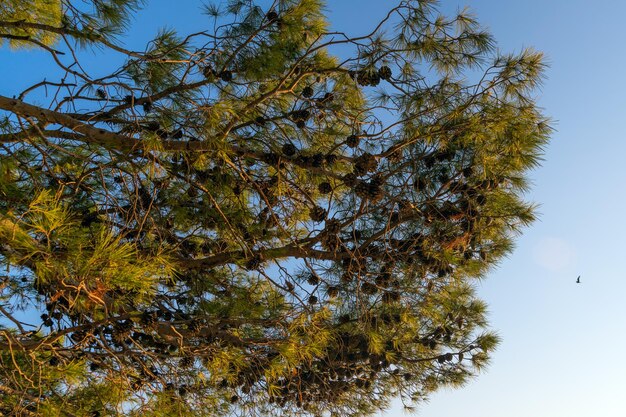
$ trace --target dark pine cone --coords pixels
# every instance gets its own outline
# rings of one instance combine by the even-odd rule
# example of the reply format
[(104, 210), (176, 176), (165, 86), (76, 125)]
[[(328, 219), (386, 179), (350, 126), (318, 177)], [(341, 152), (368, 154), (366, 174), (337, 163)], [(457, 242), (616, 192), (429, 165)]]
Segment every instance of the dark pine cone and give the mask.
[(142, 324), (149, 326), (155, 324), (158, 320), (156, 312), (152, 311), (144, 311), (141, 316), (140, 320)]
[(355, 193), (359, 198), (363, 199), (367, 199), (370, 195), (369, 190), (369, 184), (365, 181), (360, 181), (354, 188)]
[(179, 362), (179, 366), (182, 368), (190, 368), (194, 363), (194, 357), (190, 356), (185, 356), (181, 358)]
[(290, 143), (287, 143), (282, 146), (282, 153), (287, 156), (292, 156), (296, 154), (297, 149), (294, 145)]
[(364, 153), (357, 157), (354, 162), (354, 172), (357, 176), (361, 176), (369, 172), (375, 171), (378, 167), (378, 163), (375, 157), (368, 153)]
[(231, 71), (227, 70), (224, 70), (220, 72), (219, 77), (225, 82), (230, 82), (233, 78), (233, 74)]
[(303, 97), (308, 98), (312, 97), (314, 93), (313, 88), (309, 86), (306, 86), (302, 91), (301, 93)]
[(338, 317), (338, 319), (339, 323), (343, 324), (348, 323), (351, 319), (351, 318), (348, 314), (344, 314)]
[(327, 211), (321, 207), (317, 206), (312, 209), (309, 212), (311, 220), (315, 222), (319, 222), (324, 221), (327, 215)]
[(369, 75), (367, 71), (363, 70), (362, 70), (357, 73), (357, 83), (360, 85), (365, 86), (369, 85)]
[(312, 159), (311, 156), (307, 155), (299, 155), (296, 159), (296, 163), (303, 167), (306, 167), (311, 166)]
[(353, 173), (349, 173), (345, 175), (342, 178), (344, 182), (348, 187), (353, 187), (357, 185), (358, 181), (357, 175)]
[(101, 89), (103, 88), (98, 88), (96, 91), (96, 96), (100, 99), (106, 99), (107, 96), (105, 90)]
[(318, 298), (316, 296), (312, 295), (308, 298), (308, 303), (312, 305), (316, 304), (318, 302)]
[(334, 164), (337, 160), (337, 155), (333, 154), (329, 154), (325, 155), (326, 164), (330, 165)]
[(310, 285), (318, 285), (320, 281), (320, 279), (317, 275), (313, 274), (310, 274), (307, 279), (307, 283)]
[(389, 303), (400, 300), (400, 293), (399, 293), (395, 291), (389, 291), (391, 292), (386, 292), (384, 293), (382, 298), (384, 303)]
[(420, 178), (416, 178), (413, 184), (413, 188), (417, 191), (423, 191), (426, 187), (426, 180), (422, 177), (418, 177)]
[(272, 152), (268, 152), (263, 154), (262, 160), (269, 165), (277, 165), (279, 162), (279, 155), (276, 155), (278, 154)]
[(177, 139), (181, 139), (183, 137), (183, 133), (184, 134), (182, 129), (176, 129), (172, 134), (172, 138)]
[(324, 155), (320, 153), (316, 153), (311, 156), (311, 163), (312, 167), (316, 168), (320, 168), (323, 165), (324, 161)]
[(254, 270), (259, 268), (262, 262), (262, 260), (260, 256), (259, 255), (255, 255), (247, 261), (245, 267), (249, 270)]
[(266, 14), (266, 18), (267, 18), (269, 22), (274, 22), (279, 16), (277, 12), (273, 10), (271, 10)]
[(301, 120), (306, 120), (310, 117), (310, 113), (308, 110), (302, 109), (304, 110), (296, 110), (292, 112), (291, 111), (291, 116), (292, 120), (296, 121)]
[(361, 290), (364, 294), (371, 295), (375, 294), (378, 290), (378, 289), (375, 285), (368, 282), (364, 282), (361, 286)]
[(367, 196), (370, 200), (377, 201), (381, 199), (385, 194), (382, 188), (376, 183), (372, 181), (368, 184), (367, 185)]
[(332, 193), (332, 187), (330, 183), (328, 182), (323, 182), (318, 185), (318, 191), (322, 194), (329, 194), (331, 191)]
[(336, 286), (329, 286), (326, 290), (326, 295), (327, 293), (328, 297), (333, 298), (337, 297), (339, 292), (339, 288)]
[(379, 77), (384, 80), (388, 80), (391, 78), (392, 74), (392, 73), (391, 69), (387, 66), (383, 66), (379, 68), (378, 73)]
[(83, 331), (76, 331), (70, 335), (70, 337), (73, 341), (77, 343), (82, 341), (86, 336), (86, 333)]
[(116, 324), (117, 328), (118, 328), (123, 331), (129, 331), (131, 330), (133, 326), (133, 322), (130, 320), (124, 320), (117, 323)]
[(351, 135), (347, 137), (346, 141), (346, 145), (351, 148), (354, 148), (358, 146), (360, 141), (360, 138), (356, 135)]
[(200, 331), (203, 325), (203, 323), (199, 320), (193, 319), (189, 324), (189, 330), (194, 333), (196, 333)]
[(202, 73), (205, 78), (210, 79), (214, 78), (216, 74), (214, 70), (211, 66), (207, 66), (202, 69)]
[(369, 79), (370, 77), (369, 81), (371, 86), (377, 86), (380, 82), (381, 79), (378, 73), (376, 72), (374, 72), (370, 74)]
[(160, 129), (160, 124), (156, 121), (150, 121), (145, 125), (145, 129), (150, 131), (155, 132)]
[(382, 188), (383, 182), (382, 178), (376, 176), (369, 182), (368, 187), (367, 194), (370, 199), (377, 200), (383, 196), (384, 192)]
[(360, 70), (357, 76), (357, 83), (362, 86), (375, 86), (379, 84), (381, 78), (378, 72), (367, 70)]
[(456, 152), (452, 149), (442, 149), (435, 153), (435, 159), (440, 162), (446, 161), (450, 161), (454, 159)]
[(436, 161), (436, 158), (434, 154), (430, 154), (423, 157), (423, 159), (424, 163), (427, 168), (432, 168), (434, 165)]
[(338, 220), (333, 218), (333, 219), (328, 220), (326, 223), (325, 231), (329, 234), (333, 234), (335, 235), (339, 233), (341, 228), (341, 224)]

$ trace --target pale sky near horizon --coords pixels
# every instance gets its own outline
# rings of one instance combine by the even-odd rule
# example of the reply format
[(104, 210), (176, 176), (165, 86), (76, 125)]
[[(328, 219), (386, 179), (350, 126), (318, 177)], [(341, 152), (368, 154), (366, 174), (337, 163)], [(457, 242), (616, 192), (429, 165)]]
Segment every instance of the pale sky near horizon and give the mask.
[[(439, 8), (449, 13), (468, 5), (480, 22), (492, 32), (501, 51), (508, 52), (531, 46), (545, 53), (550, 66), (538, 101), (554, 122), (555, 132), (545, 153), (543, 166), (531, 173), (534, 185), (527, 198), (540, 204), (538, 220), (517, 240), (517, 249), (479, 285), (479, 294), (489, 303), (491, 327), (498, 331), (503, 340), (488, 369), (464, 388), (439, 392), (432, 396), (430, 402), (421, 406), (417, 415), (424, 417), (590, 417), (626, 417), (626, 405), (622, 399), (626, 390), (626, 363), (621, 356), (626, 353), (626, 264), (626, 221), (620, 217), (626, 205), (626, 145), (624, 125), (626, 121), (626, 36), (623, 32), (626, 0), (599, 0), (592, 2), (577, 0), (442, 0)], [(132, 39), (149, 38), (160, 25), (196, 28), (204, 18), (197, 13), (198, 0), (179, 0), (174, 14), (169, 0), (148, 0), (148, 8), (135, 19)], [(339, 0), (327, 2), (333, 27), (356, 35), (364, 33), (374, 25), (396, 1), (372, 0)], [(37, 66), (42, 56), (32, 52), (10, 52), (0, 48), (0, 94), (12, 95), (18, 92), (21, 83), (28, 84), (28, 65)], [(405, 415), (397, 405), (383, 415), (389, 417)], [(14, 70), (22, 71), (24, 76), (16, 81)], [(577, 275), (582, 275), (580, 285), (575, 284)]]

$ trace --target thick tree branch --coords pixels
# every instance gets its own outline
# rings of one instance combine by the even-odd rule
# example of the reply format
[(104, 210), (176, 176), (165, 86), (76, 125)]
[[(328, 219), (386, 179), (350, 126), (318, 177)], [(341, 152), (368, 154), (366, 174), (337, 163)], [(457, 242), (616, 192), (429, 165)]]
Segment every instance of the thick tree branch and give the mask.
[(134, 151), (140, 148), (141, 142), (130, 137), (114, 133), (107, 130), (93, 126), (75, 119), (67, 114), (46, 109), (26, 103), (17, 99), (0, 96), (0, 109), (11, 112), (19, 116), (37, 119), (40, 122), (60, 125), (74, 132), (82, 134), (82, 141), (93, 144), (97, 144), (104, 147), (124, 151)]

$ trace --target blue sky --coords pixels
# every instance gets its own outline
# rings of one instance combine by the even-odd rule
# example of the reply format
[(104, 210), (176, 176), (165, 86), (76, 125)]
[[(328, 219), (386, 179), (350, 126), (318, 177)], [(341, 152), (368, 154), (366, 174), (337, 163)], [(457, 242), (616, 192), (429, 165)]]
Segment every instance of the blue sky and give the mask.
[[(624, 393), (626, 368), (622, 355), (626, 350), (626, 265), (626, 220), (621, 216), (626, 205), (626, 184), (624, 123), (626, 119), (626, 37), (621, 29), (626, 11), (626, 2), (615, 0), (582, 1), (578, 0), (443, 0), (440, 7), (448, 13), (466, 5), (495, 36), (502, 51), (516, 51), (529, 46), (544, 52), (550, 65), (539, 99), (540, 104), (554, 121), (555, 132), (546, 152), (543, 166), (532, 173), (534, 186), (527, 198), (541, 204), (540, 218), (518, 241), (517, 250), (480, 284), (479, 293), (489, 302), (492, 327), (500, 332), (503, 341), (487, 371), (464, 388), (440, 392), (420, 408), (419, 415), (427, 417), (527, 417), (582, 416), (624, 417), (626, 406), (621, 399)], [(198, 15), (197, 0), (179, 0), (174, 9), (170, 0), (150, 0), (148, 9), (137, 17), (127, 43), (138, 46), (155, 33), (155, 28), (164, 24), (186, 30), (205, 29), (206, 18)], [(328, 8), (333, 27), (354, 34), (365, 33), (396, 1), (339, 0), (329, 2)], [(0, 94), (12, 95), (35, 79), (29, 69), (39, 69), (44, 55), (36, 52), (11, 53), (4, 49), (0, 53)], [(400, 407), (394, 407), (385, 416), (404, 415)], [(579, 273), (583, 277), (581, 286), (573, 283)], [(15, 70), (23, 75), (16, 81)], [(95, 54), (92, 63), (99, 62)]]

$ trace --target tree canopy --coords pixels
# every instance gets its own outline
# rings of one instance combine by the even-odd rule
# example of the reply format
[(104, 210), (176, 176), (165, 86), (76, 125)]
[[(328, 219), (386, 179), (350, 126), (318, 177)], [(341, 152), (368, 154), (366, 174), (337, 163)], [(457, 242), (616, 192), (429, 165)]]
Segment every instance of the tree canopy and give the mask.
[[(494, 40), (467, 11), (449, 18), (439, 14), (434, 0), (401, 0), (377, 26), (356, 35), (330, 30), (321, 0), (277, 0), (265, 9), (249, 0), (204, 5), (208, 30), (192, 34), (162, 29), (143, 51), (127, 49), (120, 41), (140, 2), (129, 0), (8, 0), (0, 4), (0, 40), (14, 48), (1, 54), (20, 54), (24, 48), (43, 48), (61, 75), (54, 79), (44, 70), (29, 88), (0, 95), (0, 282), (0, 415), (71, 416), (372, 415), (398, 397), (410, 408), (442, 386), (460, 386), (484, 367), (499, 338), (487, 328), (485, 303), (475, 296), (473, 284), (511, 250), (516, 235), (533, 220), (533, 204), (524, 200), (528, 170), (537, 165), (551, 128), (533, 98), (544, 68), (541, 54), (530, 49), (509, 56), (495, 51)], [(106, 74), (80, 64), (95, 49), (122, 64)]]

